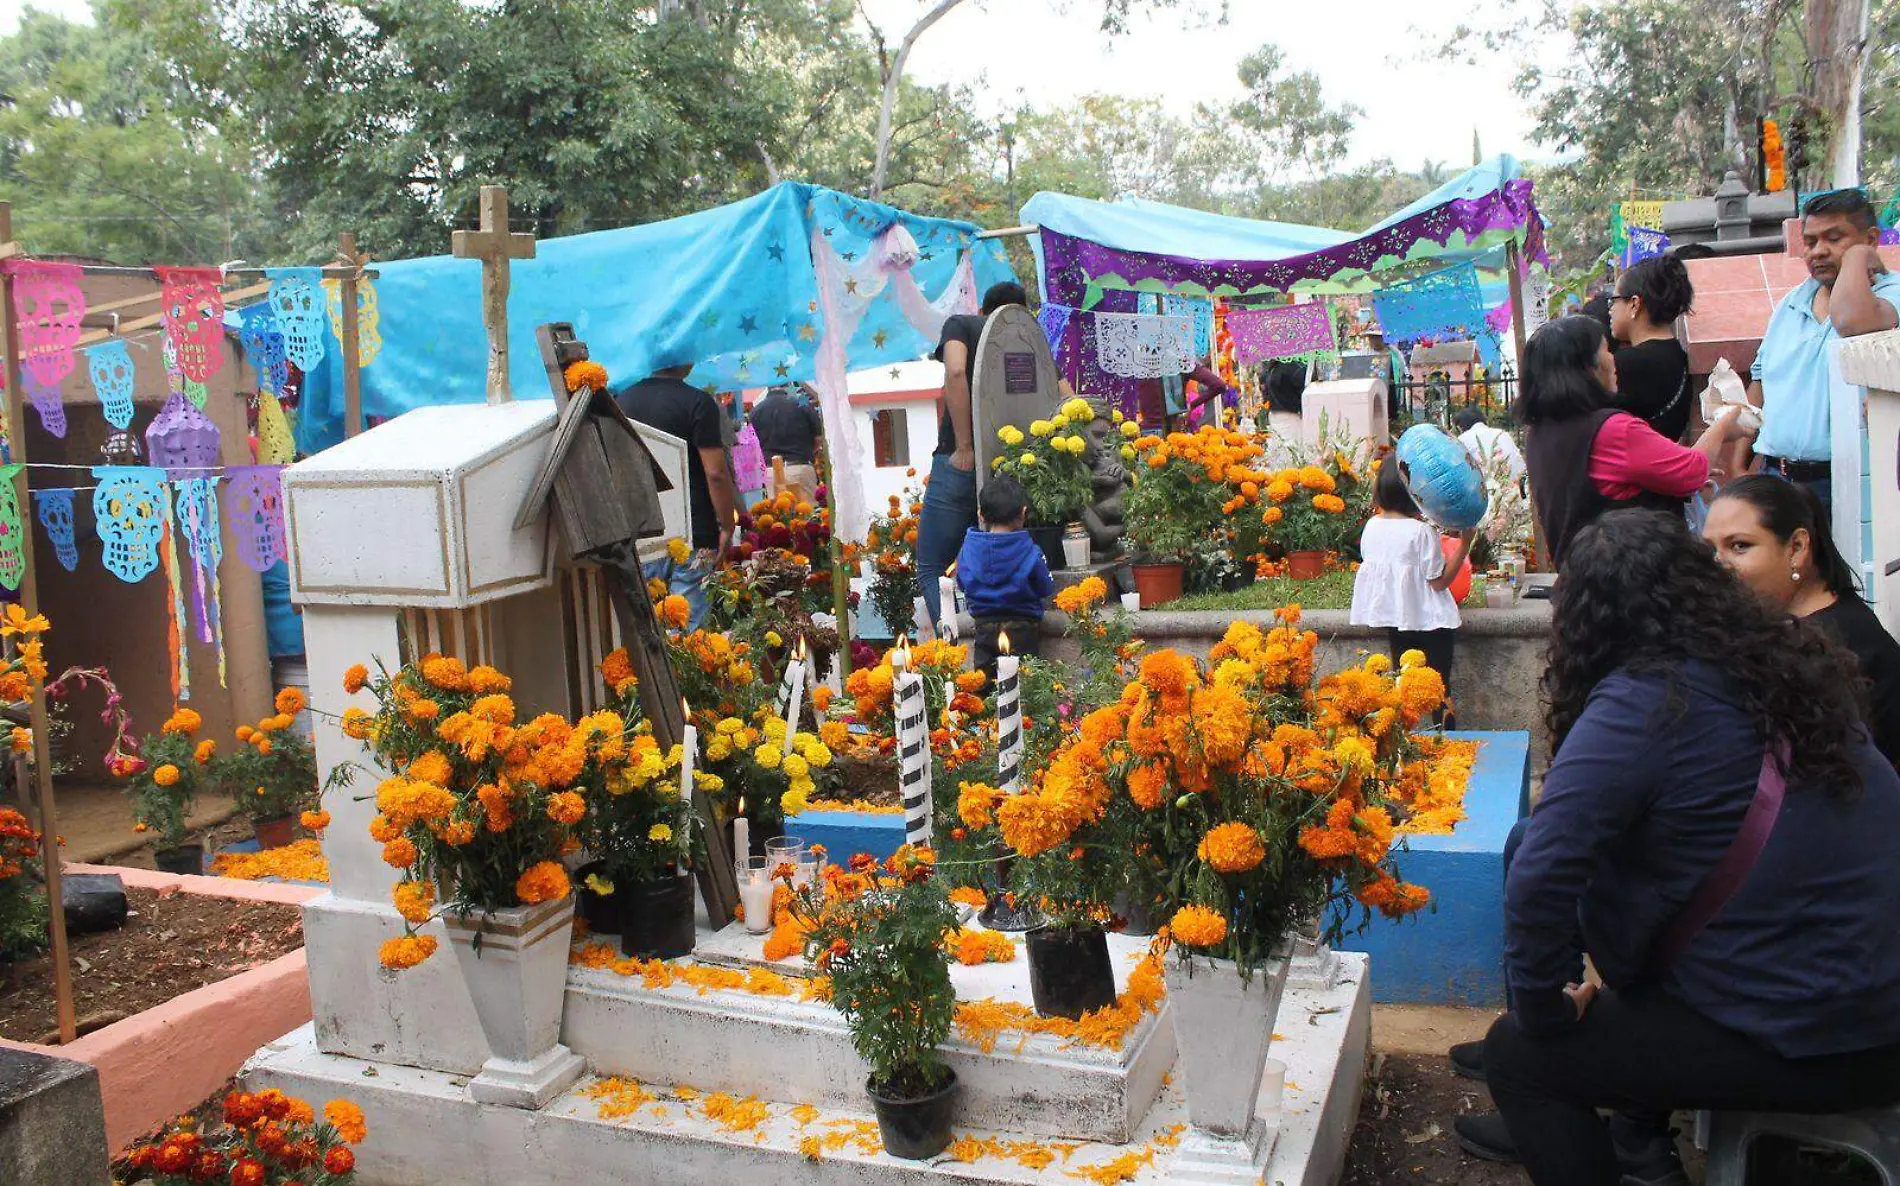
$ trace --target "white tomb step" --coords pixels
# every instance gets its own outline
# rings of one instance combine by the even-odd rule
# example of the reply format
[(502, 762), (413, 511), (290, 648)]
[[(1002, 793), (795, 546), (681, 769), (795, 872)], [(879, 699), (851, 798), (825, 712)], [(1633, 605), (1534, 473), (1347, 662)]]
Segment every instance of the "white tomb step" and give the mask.
[[(1041, 1170), (1010, 1156), (985, 1155), (967, 1163), (948, 1153), (926, 1164), (895, 1159), (854, 1138), (876, 1131), (864, 1096), (847, 1108), (818, 1107), (816, 1117), (791, 1103), (769, 1103), (762, 1123), (736, 1130), (706, 1116), (706, 1100), (675, 1097), (677, 1078), (645, 1088), (657, 1098), (618, 1118), (602, 1118), (602, 1101), (585, 1094), (600, 1081), (590, 1076), (539, 1113), (478, 1104), (467, 1097), (466, 1078), (320, 1053), (308, 1025), (259, 1052), (240, 1074), (245, 1090), (274, 1087), (314, 1103), (345, 1097), (366, 1109), (370, 1132), (358, 1153), (358, 1177), (363, 1186), (569, 1186), (575, 1183), (664, 1182), (671, 1186), (730, 1186), (737, 1182), (798, 1182), (821, 1186), (926, 1186), (1125, 1181), (1137, 1186), (1175, 1186), (1173, 1135), (1187, 1121), (1179, 1082), (1170, 1083), (1126, 1143), (1080, 1142), (1070, 1147), (1026, 1133), (981, 1130), (959, 1115), (957, 1138), (1006, 1150), (1047, 1149), (1055, 1158)], [(1288, 985), (1271, 1054), (1288, 1066), (1278, 1132), (1262, 1181), (1278, 1186), (1330, 1186), (1339, 1176), (1356, 1116), (1370, 1028), (1370, 999), (1365, 956), (1347, 954), (1338, 983), (1331, 988)], [(1126, 1158), (1134, 1171), (1130, 1178), (1091, 1174)], [(800, 1148), (813, 1137), (823, 1147), (829, 1134), (837, 1134), (814, 1162)]]
[[(867, 1069), (854, 1052), (843, 1017), (827, 1004), (677, 983), (656, 989), (614, 971), (570, 967), (561, 1041), (585, 1058), (595, 1073), (657, 1083), (714, 1084), (734, 1094), (832, 1109), (862, 1107)], [(1057, 1036), (1004, 1032), (990, 1052), (955, 1033), (945, 1047), (946, 1062), (960, 1077), (962, 1114), (972, 1127), (1034, 1134), (1038, 1137), (1124, 1142), (1134, 1133), (1160, 1093), (1177, 1051), (1166, 1002), (1157, 1013), (1145, 1015), (1116, 1049), (1065, 1041)], [(952, 967), (959, 1000), (1030, 1001), (1026, 954), (1008, 963)], [(793, 963), (765, 964), (729, 932), (710, 945), (702, 932), (702, 956), (727, 967), (761, 966), (789, 978), (798, 975)], [(1149, 940), (1110, 935), (1110, 951), (1119, 993)]]

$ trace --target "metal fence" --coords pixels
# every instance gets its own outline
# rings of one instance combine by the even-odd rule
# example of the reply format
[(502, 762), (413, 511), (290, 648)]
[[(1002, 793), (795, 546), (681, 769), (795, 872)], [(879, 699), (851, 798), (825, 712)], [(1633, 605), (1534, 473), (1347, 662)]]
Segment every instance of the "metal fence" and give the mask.
[(1510, 410), (1516, 396), (1516, 376), (1513, 364), (1505, 359), (1495, 376), (1454, 379), (1447, 370), (1431, 371), (1422, 380), (1406, 376), (1391, 389), (1389, 410), (1393, 424), (1433, 423), (1451, 431), (1457, 413), (1474, 408), (1484, 412), (1488, 424), (1509, 428)]

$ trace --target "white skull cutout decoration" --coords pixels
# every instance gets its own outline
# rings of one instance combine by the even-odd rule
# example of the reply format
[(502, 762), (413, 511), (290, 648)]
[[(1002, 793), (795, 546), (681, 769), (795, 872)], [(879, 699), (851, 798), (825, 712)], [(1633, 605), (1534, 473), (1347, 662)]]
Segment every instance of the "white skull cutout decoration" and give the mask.
[(78, 339), (87, 304), (79, 283), (80, 269), (74, 265), (37, 262), (22, 264), (16, 274), (15, 295), (18, 304), (17, 321), (23, 348), (22, 366), (45, 388), (54, 388), (74, 368), (73, 348)]

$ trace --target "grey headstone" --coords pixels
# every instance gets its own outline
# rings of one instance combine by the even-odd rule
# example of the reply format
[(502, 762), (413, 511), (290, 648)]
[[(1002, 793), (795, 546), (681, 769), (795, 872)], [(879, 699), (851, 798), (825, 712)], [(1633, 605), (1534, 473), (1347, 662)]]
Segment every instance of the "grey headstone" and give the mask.
[(1045, 335), (1036, 318), (1024, 307), (1010, 304), (989, 316), (978, 347), (972, 375), (972, 421), (979, 489), (991, 468), (991, 460), (1005, 448), (996, 433), (1004, 425), (1013, 425), (1027, 434), (1033, 420), (1050, 418), (1062, 401), (1058, 372)]
[(92, 1066), (60, 1058), (0, 1047), (0, 1182), (36, 1186), (106, 1186), (110, 1173), (102, 1099), (96, 1070)]

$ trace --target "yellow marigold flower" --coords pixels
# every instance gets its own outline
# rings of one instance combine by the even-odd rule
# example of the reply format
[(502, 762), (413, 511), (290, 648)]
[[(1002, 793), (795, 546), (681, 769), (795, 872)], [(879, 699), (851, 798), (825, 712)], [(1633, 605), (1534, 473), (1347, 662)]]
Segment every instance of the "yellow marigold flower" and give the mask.
[(1368, 671), (1380, 675), (1388, 673), (1392, 667), (1392, 661), (1388, 655), (1381, 653), (1375, 653), (1367, 656), (1363, 667)]
[(546, 810), (550, 819), (559, 824), (570, 825), (577, 823), (585, 816), (586, 810), (584, 801), (579, 794), (569, 791), (558, 793), (550, 797)]
[(690, 560), (692, 553), (691, 546), (683, 538), (673, 537), (667, 541), (667, 553), (675, 564), (685, 564)]
[(1137, 459), (1139, 455), (1135, 448), (1131, 445), (1123, 445), (1120, 451), (1124, 461), (1132, 463)]
[(1012, 425), (1006, 425), (998, 430), (999, 439), (1007, 446), (1014, 447), (1021, 445), (1025, 439), (1024, 433), (1018, 428)]
[(362, 664), (354, 664), (347, 669), (344, 675), (343, 686), (346, 693), (353, 695), (361, 691), (367, 686), (369, 679), (369, 673), (367, 667)]
[(1406, 650), (1400, 656), (1399, 665), (1402, 672), (1425, 666), (1427, 660), (1423, 651), (1415, 648)]
[(383, 858), (390, 866), (403, 869), (412, 867), (417, 861), (419, 854), (415, 844), (405, 836), (398, 836), (384, 845)]
[[(342, 718), (341, 729), (346, 736), (360, 740), (367, 739), (373, 718), (361, 708), (352, 707), (345, 710)], [(240, 740), (245, 739), (240, 735)]]
[(533, 905), (565, 898), (571, 889), (566, 871), (559, 863), (552, 861), (542, 861), (533, 866), (521, 875), (516, 884), (516, 893), (519, 900), (525, 904)]
[(165, 734), (190, 736), (196, 734), (202, 726), (202, 715), (195, 710), (181, 707), (176, 709), (164, 724), (162, 730)]
[(392, 892), (393, 901), (400, 915), (410, 923), (421, 926), (431, 919), (436, 899), (433, 885), (426, 881), (416, 880), (405, 880), (397, 883)]
[(4, 618), (0, 618), (0, 636), (10, 637), (18, 634), (37, 635), (47, 632), (50, 628), (48, 620), (42, 615), (37, 614), (29, 616), (23, 606), (16, 603), (5, 606)]
[(1189, 905), (1178, 910), (1171, 919), (1169, 926), (1170, 935), (1176, 941), (1191, 947), (1212, 947), (1226, 939), (1228, 926), (1226, 919), (1214, 911), (1200, 905)]
[(783, 752), (778, 744), (766, 743), (758, 747), (753, 754), (754, 761), (760, 766), (768, 770), (778, 768), (783, 760)]
[(1038, 419), (1033, 421), (1030, 427), (1031, 434), (1037, 437), (1046, 437), (1055, 431), (1055, 425), (1049, 420)]
[(31, 729), (17, 726), (12, 729), (10, 737), (10, 745), (13, 753), (25, 753), (30, 752), (33, 746), (33, 735)]
[(1037, 456), (1032, 452), (1025, 451), (1018, 458), (1019, 464), (1025, 467), (1034, 467), (1038, 462)]
[(669, 824), (663, 823), (656, 823), (648, 829), (647, 838), (650, 842), (662, 844), (672, 841), (674, 834), (673, 828)]
[(434, 935), (403, 936), (386, 941), (380, 948), (379, 959), (383, 967), (393, 970), (403, 970), (417, 966), (435, 953), (438, 942)]
[(350, 1144), (360, 1144), (366, 1137), (367, 1125), (361, 1108), (347, 1100), (335, 1099), (326, 1104), (324, 1110), (325, 1119), (334, 1127), (342, 1140)]
[(1140, 436), (1140, 429), (1138, 424), (1131, 420), (1122, 420), (1120, 424), (1120, 432), (1124, 438), (1132, 441)]
[(422, 678), (432, 686), (451, 691), (466, 691), (468, 687), (468, 674), (465, 666), (459, 659), (437, 655), (424, 657), (421, 664)]
[(331, 822), (330, 812), (325, 811), (305, 811), (300, 814), (300, 825), (308, 831), (320, 833), (327, 829)]
[(177, 766), (169, 763), (164, 763), (155, 768), (152, 773), (152, 782), (161, 787), (168, 788), (177, 784), (182, 778), (181, 772)]
[(200, 764), (207, 764), (216, 753), (216, 741), (207, 739), (200, 742), (196, 748), (194, 755), (196, 761)]
[(1236, 874), (1251, 871), (1265, 859), (1265, 849), (1257, 830), (1251, 825), (1236, 821), (1221, 824), (1209, 830), (1203, 837), (1197, 849), (1197, 856), (1220, 874)]
[(480, 665), (470, 670), (469, 675), (470, 690), (478, 695), (509, 692), (512, 687), (512, 679), (490, 665)]
[(765, 633), (764, 640), (769, 647), (778, 647), (783, 645), (783, 638), (776, 630), (769, 630)]
[(285, 687), (278, 692), (274, 700), (274, 706), (279, 714), (292, 718), (304, 710), (308, 703), (307, 698), (300, 689), (293, 687)]
[(789, 778), (796, 779), (808, 777), (810, 768), (808, 761), (803, 756), (794, 753), (784, 755), (780, 764), (783, 771)]

